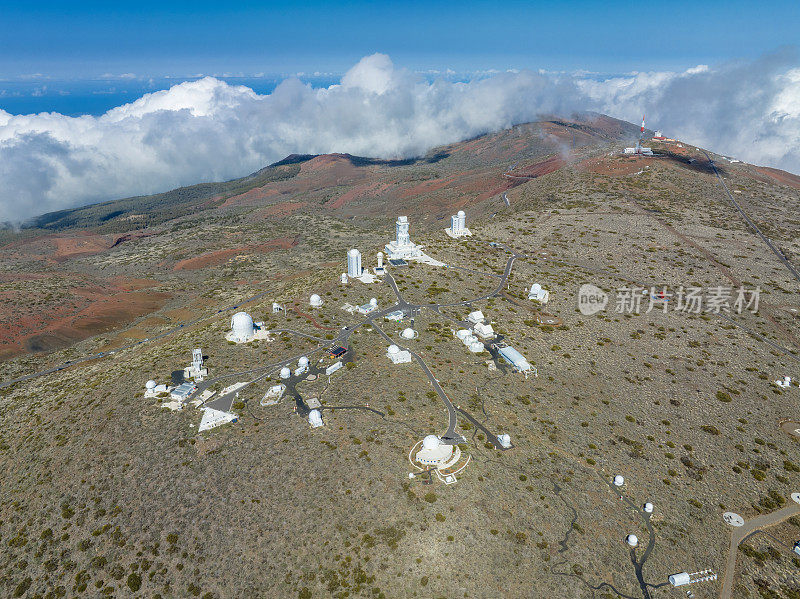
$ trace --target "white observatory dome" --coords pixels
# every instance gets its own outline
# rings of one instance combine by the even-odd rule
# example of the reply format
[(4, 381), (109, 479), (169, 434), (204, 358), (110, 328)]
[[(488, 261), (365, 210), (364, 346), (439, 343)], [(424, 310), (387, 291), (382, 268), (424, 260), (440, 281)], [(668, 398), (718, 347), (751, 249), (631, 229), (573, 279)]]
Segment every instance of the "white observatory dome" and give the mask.
[(636, 547), (638, 544), (638, 538), (635, 534), (630, 534), (626, 536), (626, 541), (628, 545), (632, 547)]
[(153, 380), (148, 380), (145, 386), (147, 390), (152, 391), (156, 386), (156, 382)]
[(469, 344), (469, 350), (474, 353), (479, 353), (485, 350), (483, 343), (479, 342), (480, 341), (476, 341)]
[(415, 337), (415, 333), (414, 329), (410, 328), (406, 328), (401, 332), (400, 336), (405, 339), (412, 339)]
[(323, 301), (319, 295), (317, 294), (312, 294), (310, 297), (310, 305), (313, 307), (319, 307), (323, 305)]
[(457, 214), (458, 217), (465, 217), (465, 212), (463, 210), (459, 210)]
[(389, 354), (396, 354), (400, 352), (400, 348), (396, 345), (393, 344), (388, 347), (388, 350), (387, 350)]
[(359, 255), (359, 251), (357, 249), (353, 248), (348, 251), (348, 255), (352, 257), (356, 257)]
[(459, 329), (456, 334), (457, 338), (463, 341), (469, 334), (470, 336), (470, 331), (467, 329)]
[(255, 329), (252, 317), (247, 312), (239, 312), (234, 314), (231, 320), (231, 327), (233, 340), (241, 342), (250, 340), (254, 335)]
[(435, 449), (439, 447), (441, 443), (440, 438), (432, 434), (425, 437), (422, 442), (422, 449)]
[(652, 503), (648, 502), (646, 503), (645, 503), (643, 508), (646, 513), (652, 513), (654, 509), (654, 507)]
[(301, 356), (298, 361), (298, 365), (300, 368), (304, 368), (308, 366), (309, 362), (309, 359), (305, 356)]
[(346, 273), (342, 273), (341, 276), (341, 283), (343, 284), (347, 284), (348, 282), (348, 276)]
[(619, 487), (623, 486), (625, 481), (623, 476), (619, 475), (616, 475), (613, 480), (613, 484), (618, 487)]
[(281, 370), (280, 372), (280, 376), (282, 379), (286, 379), (290, 377), (291, 375), (291, 371), (289, 367), (284, 366)]
[(377, 302), (378, 303), (376, 298), (371, 298), (369, 302), (371, 306), (377, 306)]
[(308, 419), (309, 424), (313, 427), (318, 427), (323, 425), (323, 423), (320, 411), (317, 409), (313, 409), (309, 412)]

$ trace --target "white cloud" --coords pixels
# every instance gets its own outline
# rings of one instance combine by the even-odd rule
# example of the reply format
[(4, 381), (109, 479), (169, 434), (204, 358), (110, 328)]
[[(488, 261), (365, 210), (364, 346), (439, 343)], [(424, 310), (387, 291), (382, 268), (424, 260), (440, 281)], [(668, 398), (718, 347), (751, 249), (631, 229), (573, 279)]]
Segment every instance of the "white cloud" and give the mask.
[(794, 55), (782, 51), (753, 62), (711, 67), (701, 65), (682, 72), (641, 72), (603, 80), (579, 74), (522, 71), (485, 74), (466, 83), (438, 79), (430, 81), (405, 69), (396, 68), (386, 55), (368, 55), (346, 73), (339, 84), (317, 90), (295, 78), (286, 79), (269, 95), (259, 95), (249, 88), (207, 77), (148, 94), (98, 117), (69, 117), (56, 113), (13, 116), (0, 110), (0, 220), (18, 221), (37, 214), (90, 202), (162, 191), (182, 185), (241, 176), (292, 153), (346, 152), (375, 157), (405, 157), (422, 154), (432, 147), (533, 120), (543, 114), (568, 114), (576, 110), (595, 110), (634, 122), (645, 112), (650, 127), (663, 129), (668, 134), (750, 161), (800, 171), (800, 74)]

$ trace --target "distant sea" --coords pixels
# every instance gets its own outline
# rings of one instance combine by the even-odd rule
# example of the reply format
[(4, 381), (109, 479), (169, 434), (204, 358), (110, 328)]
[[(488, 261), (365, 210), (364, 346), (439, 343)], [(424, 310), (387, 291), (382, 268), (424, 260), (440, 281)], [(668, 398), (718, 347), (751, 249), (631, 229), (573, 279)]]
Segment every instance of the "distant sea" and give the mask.
[[(15, 115), (45, 112), (56, 112), (71, 116), (89, 115), (98, 116), (115, 107), (132, 102), (148, 93), (166, 89), (185, 81), (192, 81), (196, 78), (125, 79), (93, 79), (71, 80), (36, 79), (21, 81), (0, 81), (0, 109)], [(265, 77), (216, 77), (233, 85), (245, 85), (261, 95), (271, 93), (279, 83), (289, 76), (275, 76)], [(338, 77), (326, 76), (322, 77), (300, 77), (303, 81), (315, 87), (326, 87), (338, 82)]]

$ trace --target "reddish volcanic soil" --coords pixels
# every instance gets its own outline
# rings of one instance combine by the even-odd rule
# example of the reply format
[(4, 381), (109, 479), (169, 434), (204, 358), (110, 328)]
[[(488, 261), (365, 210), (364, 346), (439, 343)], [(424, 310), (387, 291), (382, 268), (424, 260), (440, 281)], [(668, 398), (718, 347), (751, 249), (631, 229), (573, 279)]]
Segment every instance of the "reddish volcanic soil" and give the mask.
[(171, 295), (163, 292), (143, 291), (130, 291), (122, 285), (105, 288), (74, 289), (72, 305), (56, 307), (45, 313), (38, 311), (22, 314), (8, 304), (0, 303), (0, 356), (0, 360), (29, 351), (47, 351), (67, 346), (74, 342), (117, 328), (139, 317), (161, 308)]
[(760, 173), (765, 174), (773, 180), (785, 185), (796, 189), (800, 189), (800, 176), (795, 175), (784, 171), (767, 167), (755, 167), (755, 170)]
[(182, 260), (175, 264), (174, 270), (196, 270), (208, 267), (218, 266), (225, 263), (236, 255), (252, 253), (266, 253), (280, 249), (289, 249), (297, 244), (297, 239), (279, 238), (270, 241), (264, 244), (249, 246), (243, 246), (235, 248), (214, 251), (192, 258)]

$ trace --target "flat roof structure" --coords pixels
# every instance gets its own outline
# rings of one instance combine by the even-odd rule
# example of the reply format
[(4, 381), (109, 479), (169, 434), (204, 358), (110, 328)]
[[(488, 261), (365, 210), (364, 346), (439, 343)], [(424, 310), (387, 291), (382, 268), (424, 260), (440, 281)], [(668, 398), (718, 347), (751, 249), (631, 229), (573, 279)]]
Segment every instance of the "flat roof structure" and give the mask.
[(178, 386), (170, 392), (170, 396), (174, 399), (181, 401), (185, 401), (189, 396), (197, 390), (197, 386), (190, 382), (184, 382)]
[(531, 370), (532, 366), (520, 352), (511, 346), (507, 346), (498, 348), (498, 351), (501, 356), (513, 365), (515, 369), (521, 372), (526, 372)]

